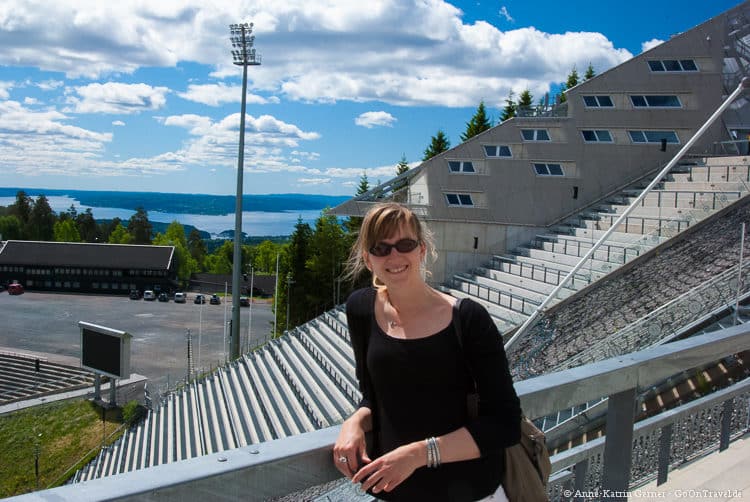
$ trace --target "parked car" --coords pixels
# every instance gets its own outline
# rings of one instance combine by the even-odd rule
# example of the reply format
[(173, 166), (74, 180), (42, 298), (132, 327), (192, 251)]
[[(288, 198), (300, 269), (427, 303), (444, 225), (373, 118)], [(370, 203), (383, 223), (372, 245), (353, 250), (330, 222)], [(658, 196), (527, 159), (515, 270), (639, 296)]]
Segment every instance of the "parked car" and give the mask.
[(221, 301), (219, 296), (215, 294), (213, 294), (210, 299), (210, 304), (214, 305), (218, 305), (221, 304)]
[(200, 294), (197, 294), (194, 299), (194, 304), (203, 304), (205, 303), (205, 299), (204, 295)]
[(139, 291), (134, 289), (132, 290), (130, 290), (129, 297), (132, 300), (139, 300), (141, 296)]
[(158, 296), (158, 301), (161, 302), (168, 302), (169, 300), (167, 293), (163, 292), (161, 292)]
[(145, 290), (143, 295), (143, 299), (146, 301), (152, 301), (156, 300), (156, 296), (153, 290)]
[(239, 302), (240, 306), (243, 307), (249, 307), (250, 305), (250, 300), (249, 298), (245, 296), (241, 296)]
[(19, 283), (13, 283), (9, 285), (8, 286), (8, 293), (11, 295), (20, 295), (24, 293), (24, 289), (22, 285)]
[(174, 295), (174, 302), (177, 303), (185, 303), (187, 298), (187, 294), (180, 292), (176, 292)]

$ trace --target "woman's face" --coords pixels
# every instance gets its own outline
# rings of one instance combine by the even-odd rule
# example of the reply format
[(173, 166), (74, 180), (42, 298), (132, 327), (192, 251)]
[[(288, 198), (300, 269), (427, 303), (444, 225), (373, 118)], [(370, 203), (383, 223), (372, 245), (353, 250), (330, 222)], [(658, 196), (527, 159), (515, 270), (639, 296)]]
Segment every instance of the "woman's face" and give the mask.
[[(425, 254), (425, 245), (417, 241), (417, 237), (414, 231), (406, 225), (402, 225), (397, 232), (388, 238), (376, 242), (374, 247), (364, 252), (365, 262), (370, 270), (389, 288), (399, 284), (407, 284), (412, 281), (417, 280), (422, 281), (420, 266)], [(417, 242), (417, 246), (409, 251), (405, 250), (410, 247), (408, 240)], [(402, 250), (389, 246), (397, 244)], [(376, 255), (387, 253), (384, 257)]]

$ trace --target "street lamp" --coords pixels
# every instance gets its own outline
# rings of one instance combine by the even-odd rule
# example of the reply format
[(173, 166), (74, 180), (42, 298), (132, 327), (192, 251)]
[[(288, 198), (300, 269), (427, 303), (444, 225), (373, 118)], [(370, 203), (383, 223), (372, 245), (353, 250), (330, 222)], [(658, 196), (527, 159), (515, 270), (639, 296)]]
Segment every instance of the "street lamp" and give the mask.
[(287, 303), (286, 326), (286, 330), (287, 332), (289, 329), (290, 305), (291, 305), (291, 285), (295, 283), (293, 279), (290, 271), (287, 276)]
[(252, 35), (253, 23), (230, 24), (233, 61), (235, 65), (239, 65), (243, 67), (239, 147), (238, 156), (237, 177), (233, 263), (232, 296), (232, 319), (230, 339), (230, 359), (233, 360), (239, 357), (240, 309), (240, 278), (241, 274), (242, 210), (244, 158), (244, 144), (247, 78), (247, 67), (261, 65), (261, 59), (253, 47), (255, 37)]

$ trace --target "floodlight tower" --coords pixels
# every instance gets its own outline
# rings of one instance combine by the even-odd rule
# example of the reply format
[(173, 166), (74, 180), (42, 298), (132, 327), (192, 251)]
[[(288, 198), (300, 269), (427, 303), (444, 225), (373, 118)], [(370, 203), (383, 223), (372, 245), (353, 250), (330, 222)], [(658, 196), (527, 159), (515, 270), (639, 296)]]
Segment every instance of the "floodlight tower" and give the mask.
[(243, 67), (239, 146), (238, 156), (234, 238), (232, 286), (232, 318), (230, 340), (230, 360), (239, 358), (240, 316), (240, 282), (242, 262), (241, 246), (242, 240), (242, 214), (244, 155), (244, 144), (247, 78), (247, 67), (261, 65), (261, 59), (254, 49), (253, 23), (230, 24), (233, 61), (235, 65), (239, 65)]

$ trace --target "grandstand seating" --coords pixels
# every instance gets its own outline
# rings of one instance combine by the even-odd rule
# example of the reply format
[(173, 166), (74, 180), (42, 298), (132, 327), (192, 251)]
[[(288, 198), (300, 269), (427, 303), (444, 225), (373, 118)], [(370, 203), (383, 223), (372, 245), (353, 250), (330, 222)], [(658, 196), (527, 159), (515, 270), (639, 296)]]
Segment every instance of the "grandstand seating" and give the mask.
[[(0, 351), (0, 405), (68, 390), (73, 390), (92, 386), (94, 381), (93, 373), (80, 368), (51, 361), (47, 358), (34, 356), (29, 354), (5, 352)], [(36, 371), (36, 360), (39, 360), (39, 372)]]
[[(234, 362), (172, 393), (149, 416), (75, 475), (76, 482), (275, 439), (336, 424), (353, 411), (359, 396), (344, 312), (339, 306)], [(644, 199), (644, 208), (630, 219), (627, 231), (615, 232), (590, 265), (581, 270), (553, 309), (557, 315), (540, 324), (509, 354), (515, 376), (528, 376), (556, 367), (560, 362), (592, 344), (592, 340), (613, 335), (674, 298), (700, 287), (706, 281), (736, 264), (727, 254), (727, 244), (715, 235), (735, 235), (732, 230), (747, 212), (716, 224), (687, 245), (675, 245), (658, 255), (660, 260), (670, 260), (671, 267), (688, 267), (698, 275), (677, 273), (669, 266), (664, 276), (637, 279), (612, 273), (626, 264), (633, 274), (649, 264), (633, 261), (687, 229), (722, 210), (748, 193), (744, 183), (750, 176), (748, 166), (686, 166), (669, 175), (658, 190)], [(502, 331), (508, 331), (525, 319), (609, 225), (608, 216), (615, 215), (634, 194), (631, 187), (549, 229), (512, 255), (498, 256), (484, 267), (467, 274), (456, 274), (445, 290), (455, 296), (470, 297), (486, 306)], [(696, 265), (679, 253), (700, 254), (688, 245), (704, 245), (717, 247), (710, 266)], [(546, 428), (558, 426), (587, 408), (583, 405), (548, 417)], [(706, 314), (683, 309), (687, 314), (678, 318), (681, 328)], [(658, 333), (666, 338), (674, 336), (677, 327)], [(727, 299), (720, 295), (705, 303), (727, 303)], [(612, 283), (613, 293), (595, 287)], [(633, 289), (632, 295), (619, 281), (626, 281)], [(616, 298), (625, 298), (626, 305), (616, 305)], [(659, 290), (651, 295), (648, 282)], [(591, 357), (602, 358), (608, 353), (603, 351)]]

